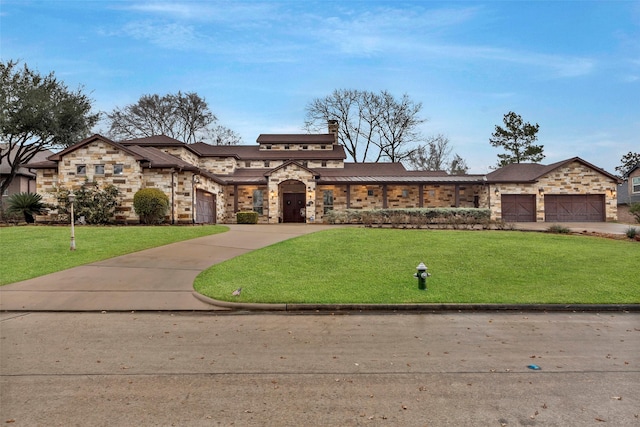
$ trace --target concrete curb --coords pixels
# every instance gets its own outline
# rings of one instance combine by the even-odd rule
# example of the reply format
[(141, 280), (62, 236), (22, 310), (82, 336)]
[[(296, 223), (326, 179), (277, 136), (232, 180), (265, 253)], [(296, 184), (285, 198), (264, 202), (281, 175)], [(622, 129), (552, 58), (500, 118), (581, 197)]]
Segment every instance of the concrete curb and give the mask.
[(405, 311), (428, 312), (455, 311), (513, 311), (536, 312), (567, 312), (571, 311), (608, 312), (640, 312), (640, 304), (449, 304), (445, 303), (425, 304), (290, 304), (240, 303), (216, 300), (193, 291), (193, 296), (205, 303), (234, 310), (265, 311), (284, 311), (291, 312), (312, 311), (316, 312), (325, 311)]

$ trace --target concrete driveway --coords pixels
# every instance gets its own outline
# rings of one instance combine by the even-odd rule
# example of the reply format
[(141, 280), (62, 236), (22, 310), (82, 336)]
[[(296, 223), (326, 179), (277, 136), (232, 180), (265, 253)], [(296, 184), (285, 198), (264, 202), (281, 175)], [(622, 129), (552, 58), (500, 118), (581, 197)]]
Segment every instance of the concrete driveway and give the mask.
[(103, 311), (156, 310), (223, 310), (223, 308), (204, 303), (193, 296), (193, 282), (200, 272), (215, 264), (256, 249), (295, 237), (326, 229), (332, 226), (299, 224), (289, 225), (229, 225), (229, 232), (193, 239), (117, 257), (81, 266), (44, 276), (0, 287), (0, 311)]
[[(256, 249), (295, 237), (339, 226), (315, 224), (278, 224), (274, 225), (229, 225), (230, 231), (223, 233), (171, 244), (73, 268), (52, 274), (0, 287), (0, 311), (125, 311), (138, 310), (204, 311), (227, 310), (222, 307), (209, 304), (193, 296), (193, 282), (200, 272), (215, 264)], [(629, 225), (612, 223), (564, 223), (574, 231), (592, 231), (615, 234), (624, 234)], [(518, 223), (517, 228), (525, 230), (545, 230), (552, 224), (542, 223)]]

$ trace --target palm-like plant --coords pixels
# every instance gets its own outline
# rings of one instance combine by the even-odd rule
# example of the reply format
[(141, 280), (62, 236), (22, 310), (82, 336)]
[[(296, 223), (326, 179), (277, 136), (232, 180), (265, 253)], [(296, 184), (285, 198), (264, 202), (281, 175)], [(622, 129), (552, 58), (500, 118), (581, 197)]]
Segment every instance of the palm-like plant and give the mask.
[(31, 223), (35, 222), (34, 215), (41, 214), (47, 211), (44, 203), (42, 203), (42, 196), (36, 193), (21, 192), (11, 195), (7, 200), (8, 207), (7, 209), (7, 213), (16, 214), (22, 214), (27, 223)]

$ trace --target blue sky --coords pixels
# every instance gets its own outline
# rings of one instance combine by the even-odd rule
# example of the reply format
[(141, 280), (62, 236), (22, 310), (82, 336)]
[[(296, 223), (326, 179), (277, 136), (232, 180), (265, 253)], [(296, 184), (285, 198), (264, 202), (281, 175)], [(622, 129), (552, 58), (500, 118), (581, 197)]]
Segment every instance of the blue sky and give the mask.
[(95, 111), (107, 111), (136, 102), (143, 95), (194, 91), (205, 98), (221, 124), (241, 134), (244, 144), (253, 144), (260, 133), (302, 133), (306, 106), (312, 99), (329, 95), (334, 89), (387, 90), (399, 98), (406, 93), (413, 101), (423, 103), (422, 117), (427, 119), (421, 130), (425, 136), (444, 134), (474, 173), (486, 173), (497, 161), (498, 150), (487, 142), (506, 112), (514, 111), (526, 121), (540, 124), (539, 138), (549, 163), (578, 156), (613, 173), (624, 153), (640, 151), (640, 1), (485, 1), (461, 2), (409, 1), (272, 1), (0, 0), (0, 55), (2, 60), (19, 59), (44, 75), (52, 71), (72, 89), (81, 85), (94, 101)]

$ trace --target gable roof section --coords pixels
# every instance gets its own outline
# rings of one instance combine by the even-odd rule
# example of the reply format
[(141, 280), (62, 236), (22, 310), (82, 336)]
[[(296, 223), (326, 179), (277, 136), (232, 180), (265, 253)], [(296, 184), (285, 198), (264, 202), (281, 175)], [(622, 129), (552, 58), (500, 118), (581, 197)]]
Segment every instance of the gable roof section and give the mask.
[(132, 156), (137, 160), (145, 160), (136, 153), (125, 146), (121, 144), (103, 136), (98, 134), (95, 134), (75, 144), (70, 146), (63, 150), (55, 154), (48, 157), (48, 160), (56, 161), (60, 161), (63, 156), (76, 150), (92, 143), (96, 141), (101, 141), (111, 145), (123, 151)]
[(278, 166), (268, 171), (265, 175), (266, 176), (270, 176), (274, 173), (291, 165), (295, 165), (297, 168), (305, 171), (310, 173), (312, 175), (317, 175), (317, 173), (313, 170), (293, 160), (289, 160)]
[(258, 144), (323, 144), (327, 145), (331, 144), (335, 144), (335, 134), (260, 134), (257, 139)]
[(515, 163), (507, 165), (488, 174), (487, 179), (487, 183), (531, 183), (536, 182), (542, 177), (550, 173), (555, 170), (568, 165), (573, 162), (577, 162), (619, 183), (620, 179), (614, 175), (609, 173), (602, 169), (578, 157), (574, 157), (566, 160), (561, 161), (548, 165), (525, 163)]

